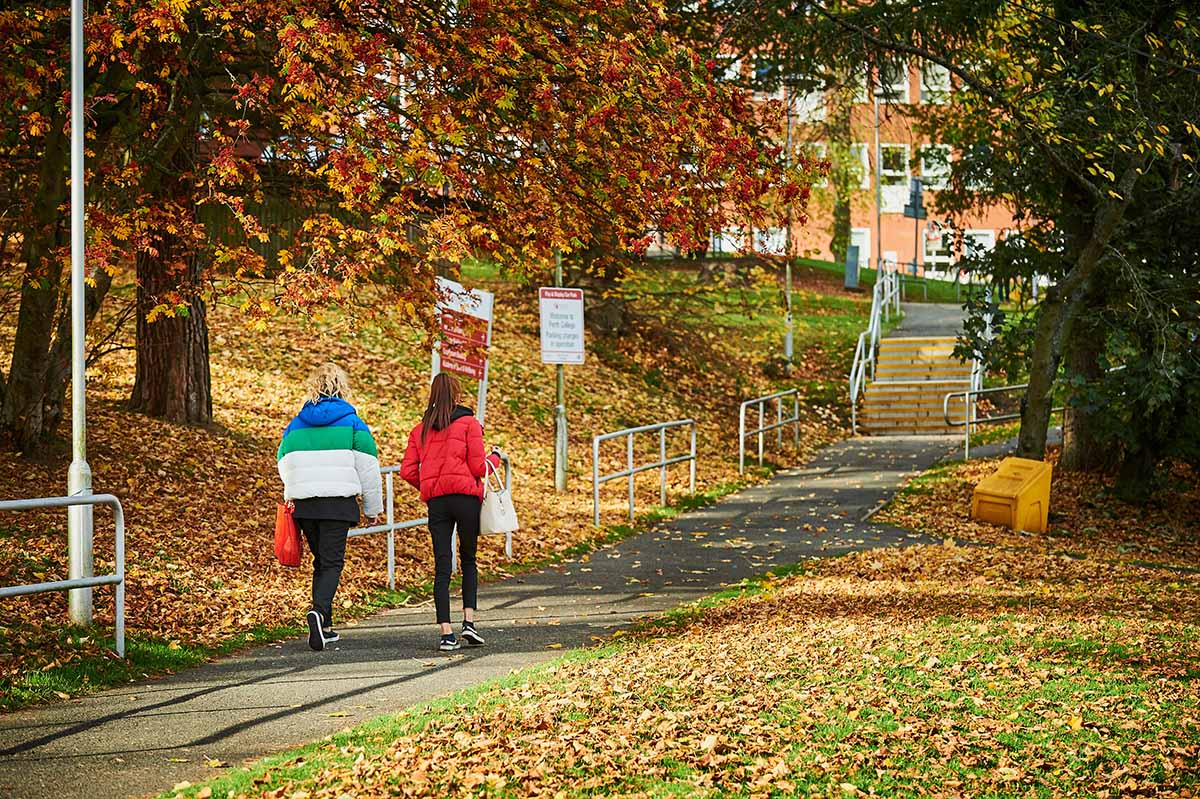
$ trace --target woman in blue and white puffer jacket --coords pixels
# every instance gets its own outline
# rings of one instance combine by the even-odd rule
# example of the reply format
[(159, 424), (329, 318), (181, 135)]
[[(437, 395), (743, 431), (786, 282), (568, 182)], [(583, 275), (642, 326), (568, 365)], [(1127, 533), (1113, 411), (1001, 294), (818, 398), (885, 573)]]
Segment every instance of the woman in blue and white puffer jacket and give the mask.
[(278, 451), (278, 470), (284, 484), (284, 499), (294, 504), (294, 517), (306, 538), (313, 557), (312, 608), (307, 615), (310, 648), (319, 651), (340, 638), (332, 628), (332, 605), (343, 567), (348, 530), (360, 521), (358, 497), (362, 497), (362, 513), (377, 524), (383, 512), (381, 478), (376, 446), (370, 431), (349, 403), (350, 391), (346, 372), (333, 363), (324, 363), (308, 377), (306, 399), (300, 411), (287, 427)]

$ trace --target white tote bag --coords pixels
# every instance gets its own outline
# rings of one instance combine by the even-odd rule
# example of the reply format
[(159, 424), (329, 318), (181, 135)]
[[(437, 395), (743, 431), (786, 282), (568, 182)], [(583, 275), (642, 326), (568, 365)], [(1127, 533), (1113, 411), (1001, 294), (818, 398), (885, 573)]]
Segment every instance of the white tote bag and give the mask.
[(480, 523), (480, 534), (502, 534), (514, 532), (520, 529), (510, 490), (504, 486), (494, 466), (488, 461), (485, 482), (485, 494), (482, 501)]

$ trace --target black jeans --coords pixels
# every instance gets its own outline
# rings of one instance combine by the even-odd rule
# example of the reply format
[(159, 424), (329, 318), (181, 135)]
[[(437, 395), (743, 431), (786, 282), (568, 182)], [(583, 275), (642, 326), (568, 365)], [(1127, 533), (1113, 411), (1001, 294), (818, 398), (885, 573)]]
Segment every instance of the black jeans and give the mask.
[(342, 520), (308, 519), (296, 519), (308, 542), (313, 559), (312, 607), (321, 614), (323, 625), (328, 628), (332, 622), (332, 604), (343, 570), (348, 531), (353, 523)]
[(477, 496), (462, 494), (452, 494), (433, 498), (428, 504), (429, 523), (435, 559), (435, 581), (434, 585), (435, 603), (438, 623), (450, 623), (450, 604), (449, 589), (451, 577), (452, 545), (452, 535), (456, 525), (459, 539), (459, 556), (462, 575), (462, 596), (464, 608), (476, 609), (478, 580), (476, 554), (480, 525), (481, 500)]

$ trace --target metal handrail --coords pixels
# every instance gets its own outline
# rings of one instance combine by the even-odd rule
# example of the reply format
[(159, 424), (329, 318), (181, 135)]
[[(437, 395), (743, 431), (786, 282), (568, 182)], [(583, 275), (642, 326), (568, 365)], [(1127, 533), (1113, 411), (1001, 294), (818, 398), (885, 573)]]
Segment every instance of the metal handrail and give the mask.
[(94, 576), (6, 587), (0, 588), (0, 598), (13, 597), (48, 592), (88, 588), (106, 585), (115, 585), (115, 640), (117, 656), (125, 658), (125, 526), (123, 509), (118, 498), (110, 494), (97, 494), (4, 501), (0, 501), (0, 511), (21, 511), (46, 508), (107, 505), (113, 508), (115, 524), (115, 573), (111, 575)]
[[(741, 403), (739, 410), (739, 473), (744, 473), (744, 454), (747, 435), (758, 435), (758, 462), (760, 467), (763, 463), (764, 449), (764, 433), (776, 429), (778, 444), (782, 448), (783, 436), (783, 428), (789, 424), (794, 426), (795, 447), (799, 448), (799, 392), (794, 388), (772, 394), (747, 400)], [(752, 431), (746, 431), (746, 409), (752, 405), (758, 405), (759, 427)], [(772, 425), (764, 425), (764, 405), (771, 400), (776, 400), (776, 422)], [(793, 415), (785, 419), (782, 411), (783, 401), (786, 396), (793, 396)]]
[[(633, 522), (635, 501), (634, 476), (638, 473), (656, 468), (660, 469), (660, 504), (666, 505), (666, 468), (676, 463), (690, 462), (690, 491), (695, 493), (696, 465), (696, 422), (692, 419), (683, 419), (631, 428), (593, 436), (593, 520), (596, 527), (600, 526), (599, 486), (605, 482), (624, 477), (628, 479), (629, 520)], [(599, 450), (601, 441), (626, 436), (627, 469), (603, 476), (599, 472)], [(634, 468), (633, 440), (636, 434), (659, 431), (659, 461)], [(690, 454), (668, 458), (666, 454), (666, 430), (684, 426), (690, 426)]]
[[(428, 525), (428, 516), (399, 522), (394, 522), (394, 475), (400, 471), (401, 465), (390, 465), (379, 469), (385, 480), (385, 516), (386, 520), (384, 524), (355, 528), (348, 530), (347, 537), (351, 538), (378, 533), (387, 533), (387, 555), (388, 589), (395, 591), (395, 532)], [(504, 467), (504, 482), (506, 490), (511, 490), (512, 484), (511, 464), (508, 456), (501, 454), (501, 461)], [(452, 536), (452, 571), (457, 569), (457, 530)], [(505, 551), (507, 557), (512, 558), (512, 532), (506, 532)]]
[(849, 387), (852, 422), (852, 432), (857, 433), (857, 405), (859, 397), (865, 390), (868, 372), (874, 380), (875, 361), (883, 322), (889, 320), (893, 307), (896, 313), (900, 313), (900, 298), (899, 279), (895, 270), (881, 269), (877, 274), (877, 278), (873, 287), (871, 312), (867, 329), (861, 333), (858, 339), (854, 358), (849, 376)]
[[(974, 401), (980, 396), (996, 393), (1027, 389), (1029, 384), (1017, 384), (1007, 386), (987, 388), (974, 388), (963, 391), (947, 393), (943, 399), (943, 417), (947, 426), (954, 427), (965, 426), (964, 443), (964, 461), (969, 459), (971, 426), (1012, 420), (1021, 418), (1020, 412), (982, 418), (975, 417)], [(965, 412), (961, 421), (950, 419), (949, 402), (955, 397), (963, 398)], [(1062, 412), (1065, 408), (1061, 406), (1056, 408), (1051, 408), (1050, 413)]]

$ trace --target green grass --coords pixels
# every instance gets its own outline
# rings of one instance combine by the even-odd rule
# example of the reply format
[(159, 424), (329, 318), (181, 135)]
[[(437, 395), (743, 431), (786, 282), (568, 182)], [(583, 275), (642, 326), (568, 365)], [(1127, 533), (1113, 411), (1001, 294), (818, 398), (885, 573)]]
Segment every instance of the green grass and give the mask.
[[(126, 635), (126, 659), (94, 652), (97, 645), (107, 652), (114, 651), (115, 639), (90, 630), (87, 637), (78, 631), (68, 630), (62, 632), (57, 643), (66, 653), (78, 653), (78, 658), (34, 672), (23, 673), (1, 686), (0, 711), (7, 711), (182, 670), (253, 645), (262, 645), (298, 636), (306, 629), (297, 624), (272, 627), (257, 627), (211, 646), (186, 645), (140, 634)], [(727, 482), (693, 494), (680, 495), (671, 506), (654, 508), (638, 516), (635, 525), (614, 524), (603, 527), (595, 536), (549, 556), (524, 560), (499, 573), (481, 572), (481, 579), (487, 581), (546, 568), (640, 534), (653, 524), (676, 517), (680, 513), (701, 508), (745, 487), (748, 482)], [(382, 610), (401, 606), (432, 595), (433, 581), (429, 580), (398, 591), (382, 589), (372, 594), (367, 602), (345, 609), (347, 619), (360, 619)], [(0, 648), (8, 648), (4, 636), (0, 632)], [(454, 575), (454, 585), (461, 580), (461, 575)]]
[[(1197, 710), (1195, 701), (1160, 703), (1156, 665), (1138, 649), (1113, 640), (1122, 633), (1122, 621), (1114, 618), (1103, 628), (1086, 627), (1067, 637), (1030, 636), (1015, 617), (999, 615), (982, 628), (977, 620), (943, 616), (929, 619), (921, 635), (936, 636), (936, 659), (929, 661), (928, 642), (920, 637), (892, 641), (871, 651), (873, 658), (846, 657), (817, 673), (789, 671), (785, 661), (770, 684), (799, 690), (806, 699), (775, 704), (758, 714), (758, 722), (771, 728), (796, 730), (796, 744), (779, 752), (788, 760), (795, 795), (827, 794), (830, 787), (847, 782), (867, 794), (916, 797), (926, 786), (951, 780), (988, 787), (987, 796), (1076, 794), (1078, 774), (1105, 774), (1131, 762), (1149, 741), (1187, 729)], [(557, 674), (562, 664), (592, 664), (654, 643), (641, 638), (622, 636), (599, 647), (567, 653), (561, 658), (335, 734), (332, 739), (269, 757), (249, 767), (233, 770), (208, 784), (214, 796), (267, 792), (289, 783), (319, 783), (323, 769), (347, 770), (359, 758), (382, 758), (393, 741), (416, 737), (431, 721), (450, 723), (467, 707), (521, 716), (518, 700), (501, 697), (496, 690), (549, 683), (559, 696), (573, 696), (572, 684)], [(802, 563), (744, 581), (639, 626), (641, 632), (703, 624), (710, 609), (771, 591), (777, 579), (806, 570)], [(659, 796), (695, 796), (695, 769), (665, 754), (662, 776), (647, 776), (631, 768), (607, 789)], [(646, 705), (656, 720), (668, 713), (685, 711), (695, 698), (668, 682), (630, 701)], [(721, 744), (733, 761), (721, 768), (726, 775), (753, 764), (753, 739), (732, 734)], [(580, 784), (588, 775), (582, 768), (558, 785), (568, 798), (594, 795)], [(1034, 790), (996, 774), (1009, 763), (1037, 776)], [(1066, 753), (1069, 771), (1038, 771), (1037, 762), (1048, 753)], [(736, 780), (706, 795), (744, 796)], [(567, 722), (583, 723), (590, 718), (585, 707), (563, 713)], [(881, 690), (891, 703), (859, 703), (858, 696), (879, 696)], [(520, 785), (511, 785), (487, 795), (520, 796)], [(938, 748), (947, 739), (959, 742), (950, 755)], [(1168, 778), (1161, 766), (1147, 776), (1154, 782)], [(977, 735), (979, 718), (989, 719), (987, 736)], [(450, 762), (470, 754), (446, 752)], [(192, 786), (183, 795), (193, 797), (202, 786)], [(900, 734), (915, 724), (921, 733)], [(1182, 781), (1197, 784), (1190, 773)]]

